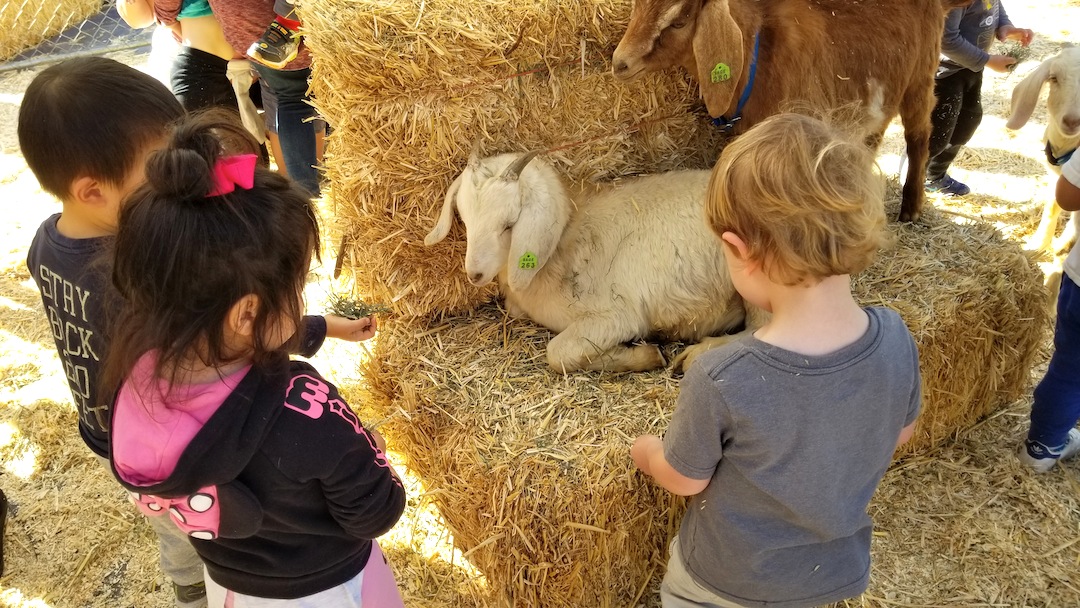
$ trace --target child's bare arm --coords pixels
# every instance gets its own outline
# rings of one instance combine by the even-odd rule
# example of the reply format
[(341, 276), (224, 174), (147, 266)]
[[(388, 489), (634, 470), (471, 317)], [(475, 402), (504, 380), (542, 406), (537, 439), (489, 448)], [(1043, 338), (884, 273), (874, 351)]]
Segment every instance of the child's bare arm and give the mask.
[(345, 341), (356, 342), (367, 340), (375, 335), (377, 328), (377, 323), (374, 315), (357, 319), (352, 319), (328, 313), (325, 317), (327, 327), (326, 336)]
[(636, 439), (631, 449), (631, 456), (636, 466), (644, 473), (652, 477), (663, 487), (674, 494), (682, 496), (692, 496), (701, 492), (710, 484), (710, 479), (695, 479), (687, 477), (677, 471), (669, 464), (664, 455), (662, 440), (656, 435), (643, 435)]
[(1065, 176), (1061, 176), (1058, 180), (1056, 188), (1056, 200), (1058, 205), (1063, 209), (1067, 211), (1075, 211), (1080, 210), (1080, 187), (1069, 181)]
[(129, 27), (138, 29), (148, 27), (155, 23), (154, 6), (152, 0), (119, 0), (116, 4), (117, 12)]
[(907, 426), (902, 429), (899, 435), (896, 447), (897, 449), (911, 439), (914, 433), (915, 424), (914, 422)]

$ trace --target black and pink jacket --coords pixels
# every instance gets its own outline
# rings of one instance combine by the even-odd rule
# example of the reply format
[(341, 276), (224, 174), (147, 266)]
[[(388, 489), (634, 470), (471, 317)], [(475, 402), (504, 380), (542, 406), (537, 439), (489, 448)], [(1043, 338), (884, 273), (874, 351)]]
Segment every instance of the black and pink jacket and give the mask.
[(245, 368), (212, 384), (171, 387), (152, 377), (153, 353), (141, 359), (115, 399), (111, 428), (111, 459), (114, 473), (147, 515), (169, 515), (187, 532), (213, 580), (241, 594), (284, 599), (303, 597), (344, 583), (362, 571), (371, 551), (371, 540), (388, 531), (403, 513), (406, 493), (373, 439), (334, 387), (309, 365), (280, 356), (272, 364)]

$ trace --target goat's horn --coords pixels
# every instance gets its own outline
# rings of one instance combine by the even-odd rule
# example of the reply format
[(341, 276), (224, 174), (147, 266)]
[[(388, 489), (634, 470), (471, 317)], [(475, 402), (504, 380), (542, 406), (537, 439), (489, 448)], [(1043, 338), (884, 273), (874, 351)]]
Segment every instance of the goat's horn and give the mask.
[(518, 179), (522, 170), (542, 151), (540, 150), (531, 150), (520, 157), (507, 167), (502, 175), (502, 179), (509, 181), (514, 181)]

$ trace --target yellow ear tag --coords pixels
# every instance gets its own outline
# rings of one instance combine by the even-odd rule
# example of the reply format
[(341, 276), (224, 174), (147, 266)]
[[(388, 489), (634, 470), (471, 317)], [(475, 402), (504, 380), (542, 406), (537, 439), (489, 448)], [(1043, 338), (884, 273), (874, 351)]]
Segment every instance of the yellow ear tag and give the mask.
[(526, 252), (518, 259), (518, 267), (521, 269), (534, 269), (537, 267), (538, 263), (537, 257), (531, 252)]
[(718, 63), (713, 68), (710, 75), (711, 82), (716, 83), (727, 81), (731, 78), (731, 71), (729, 66), (724, 63)]

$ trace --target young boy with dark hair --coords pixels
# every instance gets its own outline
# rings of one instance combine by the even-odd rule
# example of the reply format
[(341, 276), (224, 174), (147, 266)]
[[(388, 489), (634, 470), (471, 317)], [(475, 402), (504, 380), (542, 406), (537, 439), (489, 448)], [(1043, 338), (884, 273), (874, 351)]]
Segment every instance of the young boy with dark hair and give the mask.
[[(99, 386), (98, 377), (108, 343), (106, 320), (115, 294), (110, 287), (107, 261), (100, 258), (115, 233), (121, 200), (143, 182), (145, 159), (152, 151), (163, 146), (171, 124), (183, 116), (183, 109), (168, 89), (153, 77), (110, 59), (94, 57), (67, 60), (42, 71), (28, 86), (20, 108), (18, 134), (22, 154), (44, 190), (61, 200), (63, 210), (42, 223), (29, 249), (27, 265), (38, 286), (79, 417), (79, 432), (87, 445), (108, 469), (109, 395)], [(172, 579), (178, 608), (206, 607), (203, 565), (183, 532), (165, 518), (165, 522), (151, 522), (158, 539), (161, 569)]]
[(671, 492), (692, 497), (672, 549), (660, 596), (665, 608), (697, 606), (763, 606), (790, 608), (826, 604), (858, 595), (868, 586), (872, 524), (866, 509), (898, 446), (910, 438), (922, 398), (916, 345), (899, 315), (888, 308), (861, 308), (852, 297), (849, 275), (868, 267), (884, 238), (883, 181), (875, 173), (873, 156), (860, 141), (851, 140), (817, 119), (788, 113), (761, 122), (726, 147), (714, 169), (706, 198), (706, 218), (724, 247), (732, 282), (746, 302), (771, 312), (771, 318), (756, 331), (698, 356), (682, 381), (677, 407), (665, 437), (641, 436), (630, 450), (636, 466)]

